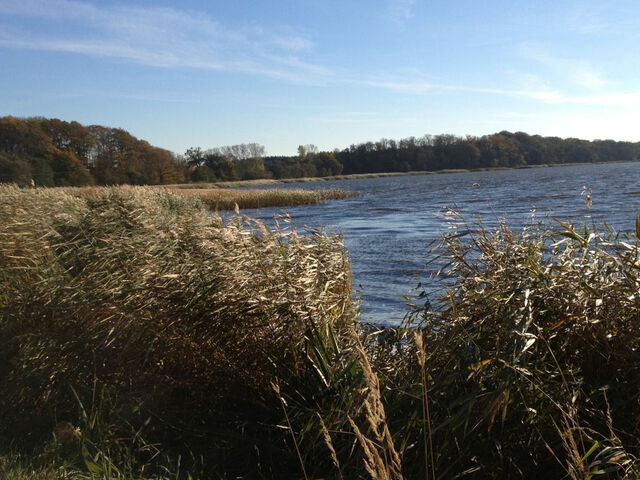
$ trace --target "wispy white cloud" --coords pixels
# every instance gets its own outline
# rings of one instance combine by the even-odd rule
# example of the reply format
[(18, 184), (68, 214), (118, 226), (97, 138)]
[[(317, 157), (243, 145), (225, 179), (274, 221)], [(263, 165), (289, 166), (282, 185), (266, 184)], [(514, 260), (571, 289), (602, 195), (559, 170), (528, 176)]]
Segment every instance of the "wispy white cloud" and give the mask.
[(576, 104), (588, 106), (618, 107), (623, 108), (640, 108), (640, 91), (632, 91), (630, 92), (623, 92), (607, 94), (579, 96), (562, 96), (554, 103), (559, 103)]
[[(187, 12), (170, 8), (117, 5), (108, 6), (71, 0), (2, 0), (0, 4), (0, 46), (16, 48), (68, 52), (97, 56), (119, 58), (157, 67), (189, 67), (247, 73), (307, 83), (322, 83), (332, 76), (328, 68), (304, 60), (300, 54), (313, 48), (313, 42), (307, 38), (286, 32), (270, 30), (265, 27), (240, 27), (236, 29), (226, 26), (199, 12)], [(15, 15), (38, 21), (39, 28), (12, 27), (10, 22)]]
[(561, 97), (560, 93), (550, 90), (512, 90), (500, 88), (472, 86), (467, 86), (451, 84), (432, 83), (421, 81), (399, 81), (377, 80), (367, 80), (360, 82), (364, 85), (405, 93), (422, 94), (444, 92), (465, 92), (482, 94), (522, 96), (544, 101), (551, 102)]
[(534, 45), (522, 45), (521, 50), (524, 57), (536, 63), (546, 69), (548, 74), (560, 77), (563, 80), (570, 83), (575, 86), (588, 89), (597, 89), (605, 85), (606, 83), (600, 71), (587, 61), (559, 56), (552, 54), (545, 49)]
[(525, 72), (511, 68), (505, 71), (504, 81), (511, 85), (513, 89), (525, 91), (554, 91), (553, 82), (548, 78), (542, 77), (539, 73)]
[(388, 0), (388, 7), (389, 13), (394, 20), (401, 21), (405, 21), (411, 19), (413, 16), (413, 8), (416, 0)]
[[(297, 82), (332, 85), (350, 84), (416, 95), (440, 94), (448, 92), (465, 92), (483, 95), (520, 97), (552, 105), (577, 105), (640, 110), (640, 91), (601, 93), (607, 83), (599, 71), (587, 62), (551, 54), (543, 48), (533, 45), (522, 45), (521, 52), (528, 60), (544, 67), (534, 74), (525, 74), (511, 88), (429, 82), (420, 79), (418, 71), (412, 80), (370, 76), (355, 80), (346, 73), (305, 60), (316, 47), (312, 40), (289, 29), (272, 29), (265, 26), (243, 25), (235, 27), (223, 24), (200, 12), (178, 10), (174, 8), (133, 6), (124, 4), (106, 5), (75, 0), (0, 0), (0, 46), (22, 49), (68, 52), (86, 55), (124, 59), (146, 65), (169, 68), (184, 67), (246, 73)], [(388, 0), (389, 11), (399, 19), (411, 19), (414, 0)], [(333, 120), (345, 122), (364, 122), (371, 118), (361, 112), (336, 115)], [(580, 95), (564, 93), (576, 90), (575, 86), (583, 87)], [(33, 21), (15, 22), (16, 17)]]
[(462, 92), (491, 95), (523, 97), (549, 104), (571, 104), (575, 105), (609, 107), (632, 108), (640, 108), (640, 91), (634, 91), (588, 95), (569, 95), (558, 90), (544, 89), (534, 90), (497, 88), (434, 83), (419, 81), (366, 80), (359, 82), (363, 85), (404, 93), (422, 95), (431, 93)]

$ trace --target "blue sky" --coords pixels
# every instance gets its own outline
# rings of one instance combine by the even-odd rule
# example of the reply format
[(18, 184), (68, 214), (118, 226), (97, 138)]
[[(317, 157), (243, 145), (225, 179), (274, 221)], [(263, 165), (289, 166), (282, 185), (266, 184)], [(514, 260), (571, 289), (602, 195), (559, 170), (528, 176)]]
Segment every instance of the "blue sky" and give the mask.
[(252, 142), (264, 144), (269, 154), (295, 154), (298, 144), (314, 143), (322, 149), (342, 148), (362, 141), (443, 133), (479, 135), (505, 130), (551, 135), (640, 141), (640, 1), (453, 0), (336, 0), (166, 1), (0, 0), (0, 115), (43, 116), (123, 128), (153, 144), (181, 153), (191, 146), (210, 147)]

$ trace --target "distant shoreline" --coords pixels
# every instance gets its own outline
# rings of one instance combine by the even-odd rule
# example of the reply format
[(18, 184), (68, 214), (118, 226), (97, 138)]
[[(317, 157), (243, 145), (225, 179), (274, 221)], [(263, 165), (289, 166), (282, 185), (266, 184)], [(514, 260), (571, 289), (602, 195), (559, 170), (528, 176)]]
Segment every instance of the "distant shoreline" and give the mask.
[(263, 179), (194, 183), (189, 183), (170, 185), (158, 185), (157, 187), (184, 189), (200, 189), (233, 188), (256, 186), (274, 185), (342, 180), (360, 179), (384, 177), (407, 176), (467, 173), (475, 172), (541, 168), (548, 168), (578, 166), (583, 165), (606, 164), (631, 163), (625, 159), (620, 161), (584, 162), (560, 163), (530, 165), (526, 165), (518, 167), (483, 167), (471, 169), (446, 169), (430, 171), (389, 172), (353, 174), (319, 177), (308, 177), (277, 179)]

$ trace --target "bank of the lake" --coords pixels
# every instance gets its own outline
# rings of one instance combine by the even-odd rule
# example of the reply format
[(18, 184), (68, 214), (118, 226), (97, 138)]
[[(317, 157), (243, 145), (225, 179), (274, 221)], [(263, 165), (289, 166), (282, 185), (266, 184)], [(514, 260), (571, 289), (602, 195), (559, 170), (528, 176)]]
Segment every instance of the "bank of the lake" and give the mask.
[(556, 168), (589, 165), (598, 165), (624, 163), (630, 163), (627, 161), (607, 161), (609, 162), (569, 163), (556, 163), (529, 165), (525, 165), (517, 167), (487, 167), (467, 169), (445, 169), (425, 171), (390, 172), (353, 174), (315, 177), (287, 178), (280, 179), (266, 178), (250, 180), (223, 181), (213, 182), (202, 182), (168, 185), (165, 187), (180, 189), (205, 189), (228, 188), (242, 188), (262, 186), (269, 186), (285, 184), (347, 180), (387, 177), (431, 175), (458, 173), (467, 173), (489, 171), (511, 170), (545, 168)]

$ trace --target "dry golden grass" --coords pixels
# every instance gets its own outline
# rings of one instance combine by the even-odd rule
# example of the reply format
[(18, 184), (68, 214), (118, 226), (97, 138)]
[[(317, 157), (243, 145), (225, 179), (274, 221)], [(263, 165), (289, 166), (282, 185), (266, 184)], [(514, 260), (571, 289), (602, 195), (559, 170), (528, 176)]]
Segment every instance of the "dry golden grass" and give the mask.
[[(230, 189), (211, 186), (204, 188), (191, 185), (183, 186), (161, 187), (137, 187), (151, 190), (168, 191), (173, 193), (197, 198), (210, 209), (216, 211), (233, 210), (237, 207), (243, 209), (295, 206), (316, 204), (331, 200), (351, 198), (357, 196), (356, 192), (340, 189), (327, 189), (315, 190), (275, 188), (271, 189)], [(54, 190), (81, 197), (92, 197), (103, 194), (110, 187), (61, 187)]]
[(359, 361), (366, 387), (365, 394), (362, 404), (364, 408), (364, 415), (373, 439), (366, 436), (352, 419), (348, 418), (350, 424), (363, 451), (363, 463), (372, 480), (402, 480), (402, 464), (400, 456), (396, 450), (387, 419), (383, 402), (381, 389), (378, 376), (373, 370), (368, 355), (358, 337), (356, 337), (356, 349), (359, 356)]
[[(421, 296), (412, 314), (415, 323), (401, 329), (360, 330), (351, 296), (351, 273), (341, 238), (318, 231), (298, 233), (284, 218), (274, 231), (259, 222), (237, 216), (225, 224), (198, 197), (147, 188), (31, 189), (0, 187), (0, 479), (56, 478), (187, 478), (186, 461), (192, 478), (458, 478), (462, 476), (505, 478), (547, 476), (554, 478), (640, 478), (639, 350), (640, 223), (626, 236), (608, 229), (599, 232), (561, 224), (558, 232), (534, 225), (516, 233), (503, 225), (494, 233), (475, 226), (443, 237), (440, 274), (448, 291), (434, 308)], [(14, 457), (3, 445), (36, 445), (53, 456)]]
[(262, 208), (284, 206), (311, 205), (334, 199), (343, 199), (357, 196), (354, 192), (338, 189), (311, 190), (297, 189), (249, 189), (245, 190), (223, 189), (180, 188), (172, 190), (179, 194), (195, 196), (201, 199), (203, 203), (213, 210), (219, 211), (224, 210), (233, 210), (236, 205), (241, 209)]
[[(283, 371), (289, 379), (304, 374), (305, 332), (313, 325), (341, 332), (356, 320), (351, 298), (351, 273), (341, 238), (318, 231), (296, 232), (284, 218), (278, 228), (269, 230), (261, 223), (237, 216), (226, 224), (206, 208), (198, 197), (139, 187), (99, 188), (81, 190), (41, 189), (22, 190), (11, 186), (0, 186), (0, 407), (0, 438), (27, 443), (49, 438), (56, 423), (66, 420), (82, 427), (84, 443), (99, 435), (136, 440), (146, 418), (154, 418), (153, 438), (198, 449), (205, 431), (212, 428), (214, 439), (220, 430), (235, 431), (237, 415), (272, 415), (270, 383)], [(240, 456), (254, 451), (248, 443), (224, 438), (213, 452), (228, 451)], [(112, 421), (90, 421), (93, 412)], [(218, 458), (207, 467), (214, 471), (221, 471)], [(88, 416), (78, 418), (80, 400)], [(244, 462), (231, 462), (232, 467), (242, 470)], [(266, 428), (254, 423), (242, 430)], [(131, 424), (133, 432), (122, 433)]]

